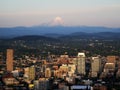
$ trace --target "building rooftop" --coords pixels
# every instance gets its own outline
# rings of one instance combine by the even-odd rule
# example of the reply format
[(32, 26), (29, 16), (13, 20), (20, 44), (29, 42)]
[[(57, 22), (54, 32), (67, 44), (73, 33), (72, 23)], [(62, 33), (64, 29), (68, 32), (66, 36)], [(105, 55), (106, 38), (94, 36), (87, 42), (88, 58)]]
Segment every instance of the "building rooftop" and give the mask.
[(78, 55), (78, 57), (85, 57), (85, 53), (83, 53), (79, 52)]
[(115, 69), (115, 64), (113, 63), (106, 63), (105, 65), (105, 69)]

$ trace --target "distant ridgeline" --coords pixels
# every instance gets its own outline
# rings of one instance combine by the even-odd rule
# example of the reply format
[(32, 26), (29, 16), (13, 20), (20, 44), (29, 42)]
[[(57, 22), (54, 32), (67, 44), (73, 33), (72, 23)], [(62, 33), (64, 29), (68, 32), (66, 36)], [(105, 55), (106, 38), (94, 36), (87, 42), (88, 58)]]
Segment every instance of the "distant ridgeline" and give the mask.
[[(40, 35), (52, 37), (57, 37), (65, 35), (69, 35), (70, 33), (72, 36), (72, 32), (75, 35), (79, 34), (81, 35), (85, 35), (83, 34), (87, 35), (84, 33), (90, 33), (92, 34), (86, 34), (88, 35), (95, 35), (95, 33), (97, 33), (96, 35), (103, 34), (103, 36), (107, 35), (109, 31), (109, 35), (113, 35), (113, 36), (115, 35), (116, 37), (116, 33), (120, 33), (120, 28), (112, 28), (100, 27), (96, 27), (80, 26), (68, 26), (70, 27), (64, 26), (35, 26), (33, 27), (21, 27), (5, 28), (0, 28), (0, 38), (11, 38), (19, 36), (32, 35)], [(99, 33), (101, 32), (107, 32), (105, 33)], [(82, 31), (83, 33), (81, 33)]]

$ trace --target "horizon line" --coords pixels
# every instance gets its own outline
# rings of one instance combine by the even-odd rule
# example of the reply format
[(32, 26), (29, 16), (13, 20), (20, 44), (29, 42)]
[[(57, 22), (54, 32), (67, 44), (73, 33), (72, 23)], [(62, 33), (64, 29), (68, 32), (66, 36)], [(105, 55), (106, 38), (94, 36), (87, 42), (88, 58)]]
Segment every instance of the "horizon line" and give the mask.
[(101, 26), (97, 25), (39, 25), (25, 26), (18, 25), (16, 26), (0, 26), (0, 28), (25, 28), (38, 27), (93, 27), (106, 28), (120, 28), (120, 27), (115, 27), (103, 26), (99, 25)]

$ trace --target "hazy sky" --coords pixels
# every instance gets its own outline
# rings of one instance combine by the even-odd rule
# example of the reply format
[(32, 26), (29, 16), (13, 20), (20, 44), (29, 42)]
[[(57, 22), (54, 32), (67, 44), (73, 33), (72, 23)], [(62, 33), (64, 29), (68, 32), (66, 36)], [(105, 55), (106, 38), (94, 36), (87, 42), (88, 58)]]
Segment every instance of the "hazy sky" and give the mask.
[(79, 26), (83, 25), (90, 26), (97, 26), (116, 27), (120, 27), (120, 0), (0, 0), (0, 27), (6, 27), (21, 26), (26, 26), (43, 25), (45, 24), (52, 25), (60, 24), (70, 26)]

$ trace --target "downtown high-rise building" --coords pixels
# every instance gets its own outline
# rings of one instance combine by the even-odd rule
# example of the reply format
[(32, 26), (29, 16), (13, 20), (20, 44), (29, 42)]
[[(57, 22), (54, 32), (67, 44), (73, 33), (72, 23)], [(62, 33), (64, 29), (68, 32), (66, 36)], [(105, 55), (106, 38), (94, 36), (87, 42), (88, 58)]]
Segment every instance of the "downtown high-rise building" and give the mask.
[(93, 77), (97, 77), (98, 73), (100, 72), (101, 66), (101, 61), (99, 57), (92, 57), (91, 64), (91, 76)]
[(39, 90), (49, 90), (50, 86), (49, 83), (49, 79), (47, 78), (39, 78)]
[(6, 64), (7, 71), (11, 71), (9, 72), (13, 71), (13, 49), (7, 49)]
[(76, 61), (77, 66), (76, 71), (77, 69), (77, 74), (80, 74), (85, 75), (85, 53), (78, 53), (77, 60), (76, 59), (77, 63)]
[(99, 72), (101, 67), (101, 61), (99, 57), (92, 57), (91, 66), (91, 71), (94, 72)]
[(107, 63), (116, 63), (116, 58), (118, 57), (114, 56), (107, 56)]
[(50, 78), (51, 76), (51, 72), (50, 68), (46, 68), (45, 72), (45, 76), (46, 78)]
[(29, 66), (29, 80), (34, 80), (35, 78), (35, 66), (31, 66), (30, 68)]

